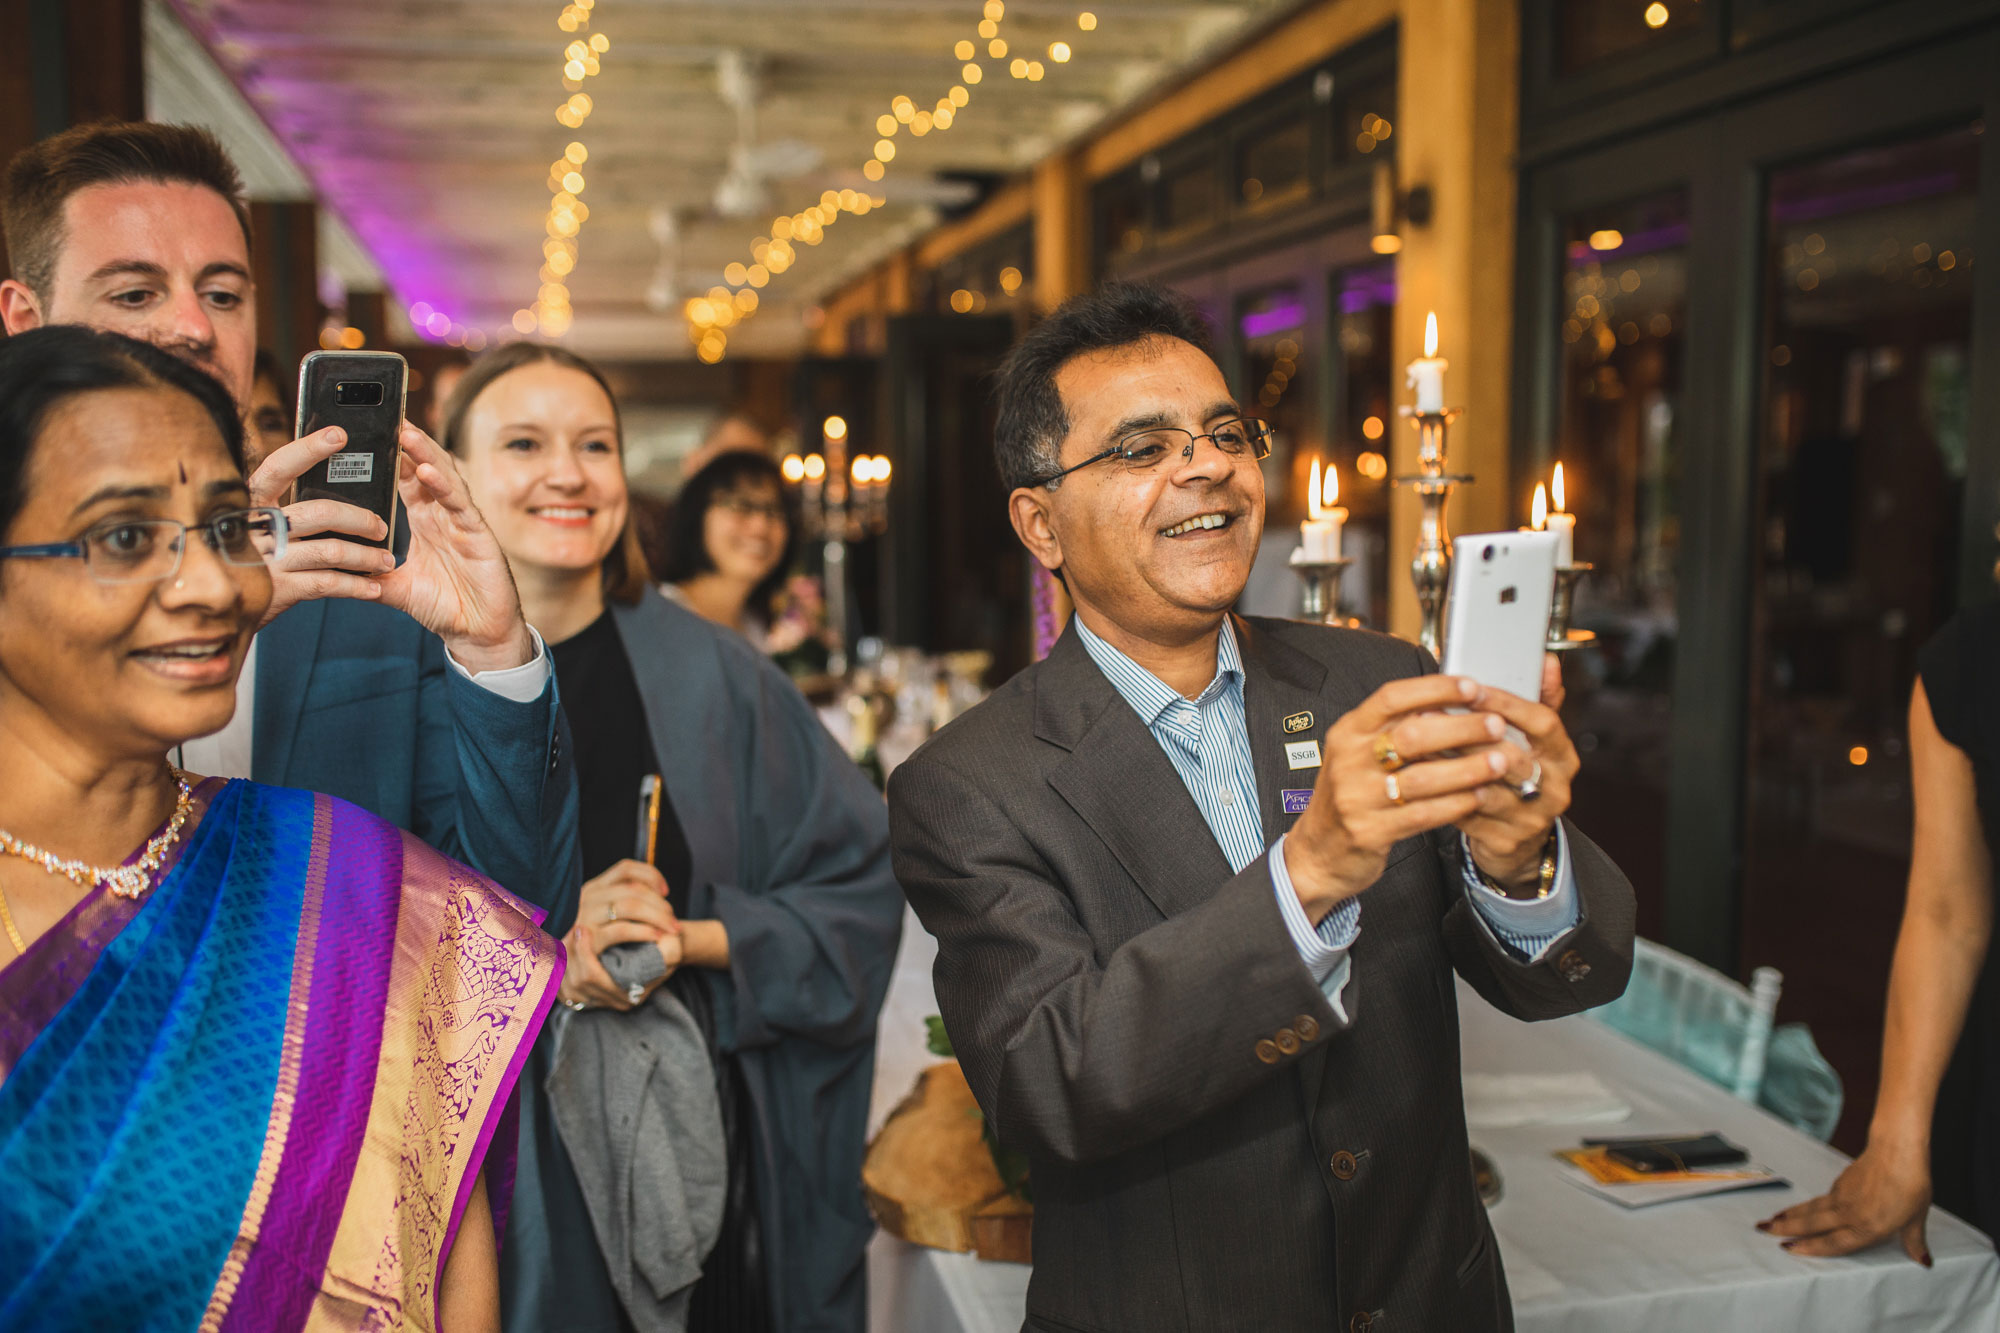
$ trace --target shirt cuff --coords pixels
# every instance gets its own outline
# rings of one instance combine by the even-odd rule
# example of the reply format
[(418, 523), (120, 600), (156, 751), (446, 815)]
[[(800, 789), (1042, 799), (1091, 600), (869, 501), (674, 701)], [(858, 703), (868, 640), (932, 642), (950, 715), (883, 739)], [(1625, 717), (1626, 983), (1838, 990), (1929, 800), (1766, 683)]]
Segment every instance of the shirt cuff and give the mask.
[(516, 667), (472, 673), (454, 658), (447, 647), (445, 654), (447, 662), (460, 676), (512, 702), (531, 703), (540, 697), (550, 677), (551, 671), (549, 659), (543, 640), (533, 626), (528, 626), (535, 650), (529, 662)]
[(1290, 936), (1303, 964), (1319, 985), (1342, 1023), (1349, 1021), (1340, 998), (1351, 972), (1350, 949), (1358, 936), (1359, 900), (1351, 897), (1334, 908), (1315, 929), (1307, 916), (1294, 888), (1285, 861), (1285, 835), (1274, 843), (1267, 857), (1276, 900)]
[(1516, 899), (1490, 888), (1476, 870), (1469, 841), (1462, 833), (1463, 874), (1469, 895), (1479, 917), (1497, 941), (1526, 962), (1538, 962), (1556, 942), (1580, 923), (1580, 904), (1565, 832), (1559, 820), (1556, 829), (1558, 843), (1556, 873), (1547, 898)]

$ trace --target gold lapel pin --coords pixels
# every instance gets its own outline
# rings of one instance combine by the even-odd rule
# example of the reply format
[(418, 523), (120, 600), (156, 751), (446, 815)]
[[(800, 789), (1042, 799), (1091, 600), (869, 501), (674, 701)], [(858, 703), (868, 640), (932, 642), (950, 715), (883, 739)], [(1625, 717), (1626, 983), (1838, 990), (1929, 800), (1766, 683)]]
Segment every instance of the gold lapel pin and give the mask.
[(1294, 735), (1310, 730), (1314, 724), (1313, 714), (1309, 711), (1292, 714), (1284, 718), (1282, 724), (1284, 732), (1289, 735)]

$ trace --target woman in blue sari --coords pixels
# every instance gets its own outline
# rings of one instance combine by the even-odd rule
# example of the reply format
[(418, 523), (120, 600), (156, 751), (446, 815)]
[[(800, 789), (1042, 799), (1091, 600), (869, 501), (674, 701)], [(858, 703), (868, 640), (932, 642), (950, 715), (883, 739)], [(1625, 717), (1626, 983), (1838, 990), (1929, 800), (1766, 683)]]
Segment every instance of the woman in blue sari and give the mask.
[(0, 772), (0, 1256), (0, 1329), (476, 1329), (497, 1327), (497, 1220), (511, 1185), (511, 1090), (562, 977), (562, 950), (537, 929), (537, 911), (365, 811), (324, 796), (182, 774), (167, 763), (173, 747), (227, 723), (244, 654), (272, 593), (262, 554), (284, 540), (282, 515), (247, 505), (240, 420), (226, 390), (200, 371), (140, 342), (74, 327), (37, 330), (0, 343)]

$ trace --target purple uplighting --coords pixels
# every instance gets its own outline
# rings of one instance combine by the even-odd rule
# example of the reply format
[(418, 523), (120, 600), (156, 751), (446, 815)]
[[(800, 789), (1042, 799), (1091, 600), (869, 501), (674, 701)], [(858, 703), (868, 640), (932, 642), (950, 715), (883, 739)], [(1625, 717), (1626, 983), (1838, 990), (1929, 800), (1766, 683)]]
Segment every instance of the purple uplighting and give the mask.
[(1247, 339), (1254, 339), (1301, 327), (1304, 321), (1304, 306), (1296, 301), (1290, 301), (1244, 315), (1240, 322), (1242, 335)]

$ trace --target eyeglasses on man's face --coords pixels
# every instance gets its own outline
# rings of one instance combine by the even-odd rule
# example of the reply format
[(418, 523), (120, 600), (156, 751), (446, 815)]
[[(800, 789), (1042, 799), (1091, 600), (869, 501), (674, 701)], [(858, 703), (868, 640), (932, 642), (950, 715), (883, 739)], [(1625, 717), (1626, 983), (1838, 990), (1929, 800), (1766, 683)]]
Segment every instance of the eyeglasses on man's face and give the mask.
[(74, 541), (0, 547), (0, 558), (81, 558), (90, 577), (101, 584), (116, 585), (156, 582), (174, 577), (181, 564), (188, 532), (198, 530), (211, 550), (227, 563), (253, 567), (284, 553), (288, 529), (286, 518), (278, 508), (254, 507), (224, 510), (202, 524), (189, 525), (172, 518), (111, 519), (92, 526)]
[(1072, 466), (1038, 479), (1034, 485), (1049, 486), (1071, 473), (1108, 460), (1116, 460), (1115, 466), (1125, 473), (1149, 473), (1172, 455), (1190, 461), (1199, 442), (1207, 439), (1226, 457), (1248, 456), (1259, 462), (1271, 452), (1271, 429), (1261, 420), (1246, 417), (1226, 419), (1208, 432), (1198, 434), (1179, 427), (1151, 427), (1125, 435), (1108, 448)]

